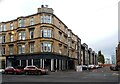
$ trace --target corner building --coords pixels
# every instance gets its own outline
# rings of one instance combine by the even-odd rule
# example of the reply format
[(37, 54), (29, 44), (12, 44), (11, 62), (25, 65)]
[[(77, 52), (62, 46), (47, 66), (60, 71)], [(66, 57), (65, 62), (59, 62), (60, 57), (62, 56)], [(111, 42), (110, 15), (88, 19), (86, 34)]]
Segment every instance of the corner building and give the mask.
[(38, 8), (38, 12), (36, 14), (25, 16), (19, 17), (16, 19), (9, 21), (0, 23), (0, 55), (4, 60), (5, 58), (6, 67), (9, 66), (16, 66), (20, 65), (21, 66), (34, 65), (38, 67), (48, 68), (50, 71), (59, 70), (74, 69), (76, 65), (80, 64), (78, 63), (80, 58), (80, 47), (81, 41), (79, 37), (79, 43), (78, 42), (78, 37), (74, 34), (72, 32), (60, 19), (53, 14), (53, 9), (43, 5), (42, 4), (41, 8)]

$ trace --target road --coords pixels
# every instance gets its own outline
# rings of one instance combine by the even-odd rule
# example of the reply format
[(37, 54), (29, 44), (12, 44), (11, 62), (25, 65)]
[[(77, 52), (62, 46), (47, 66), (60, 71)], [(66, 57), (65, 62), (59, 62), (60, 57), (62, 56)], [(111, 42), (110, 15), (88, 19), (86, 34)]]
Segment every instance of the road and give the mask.
[(102, 68), (101, 68), (93, 70), (86, 70), (81, 72), (71, 71), (62, 71), (54, 72), (50, 72), (49, 75), (2, 75), (2, 82), (116, 82), (120, 81), (120, 75), (118, 71), (113, 71), (109, 70), (109, 67), (104, 67)]

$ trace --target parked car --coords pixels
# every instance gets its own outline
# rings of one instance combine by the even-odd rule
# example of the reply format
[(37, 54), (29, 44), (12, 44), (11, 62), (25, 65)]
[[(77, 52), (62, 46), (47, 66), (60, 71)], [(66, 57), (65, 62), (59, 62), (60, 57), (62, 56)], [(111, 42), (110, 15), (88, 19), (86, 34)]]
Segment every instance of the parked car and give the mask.
[(110, 70), (116, 71), (120, 71), (120, 66), (116, 65), (111, 65), (110, 68)]
[(24, 69), (23, 68), (19, 66), (14, 68), (15, 67), (10, 66), (5, 68), (5, 72), (3, 73), (8, 74), (23, 74), (24, 73)]
[(117, 69), (116, 65), (111, 65), (110, 68), (110, 70), (117, 71)]
[(94, 65), (88, 65), (88, 68), (89, 70), (96, 69), (96, 66)]
[(35, 66), (26, 66), (24, 69), (26, 75), (31, 74), (40, 74), (38, 75), (44, 74), (48, 74), (48, 69), (40, 68), (39, 68)]
[(94, 66), (97, 68), (95, 69), (102, 68), (102, 66), (98, 65)]
[(0, 73), (3, 74), (5, 70), (4, 69), (0, 69)]
[(88, 68), (88, 66), (86, 65), (82, 65), (82, 70), (87, 70)]

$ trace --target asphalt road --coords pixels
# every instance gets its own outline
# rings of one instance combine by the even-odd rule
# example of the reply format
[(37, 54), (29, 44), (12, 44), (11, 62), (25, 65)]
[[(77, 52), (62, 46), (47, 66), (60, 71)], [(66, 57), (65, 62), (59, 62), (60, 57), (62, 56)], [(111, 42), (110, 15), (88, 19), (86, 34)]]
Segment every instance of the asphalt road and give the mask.
[(110, 72), (109, 67), (104, 67), (102, 68), (101, 68), (93, 70), (86, 70), (81, 72), (71, 71), (62, 71), (54, 72), (50, 72), (49, 75), (4, 75), (6, 74), (2, 75), (2, 82), (116, 82), (120, 81), (120, 73), (119, 75), (118, 71), (111, 71)]

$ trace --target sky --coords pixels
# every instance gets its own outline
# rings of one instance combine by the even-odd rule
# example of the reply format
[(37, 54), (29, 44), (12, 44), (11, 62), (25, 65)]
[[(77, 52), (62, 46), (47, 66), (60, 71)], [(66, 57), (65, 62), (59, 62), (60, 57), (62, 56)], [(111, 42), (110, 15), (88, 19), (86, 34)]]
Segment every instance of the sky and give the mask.
[(118, 43), (118, 3), (120, 0), (0, 0), (0, 22), (2, 22), (9, 21), (21, 16), (25, 16), (37, 13), (37, 8), (40, 8), (42, 4), (44, 5), (48, 5), (48, 7), (53, 8), (54, 12), (55, 15), (62, 21), (66, 24), (68, 28), (72, 30), (74, 34), (78, 35), (81, 39), (82, 43), (84, 43), (88, 44), (88, 47), (93, 49), (97, 54), (99, 50), (101, 50), (105, 57), (109, 57), (114, 54), (115, 56), (115, 50)]

